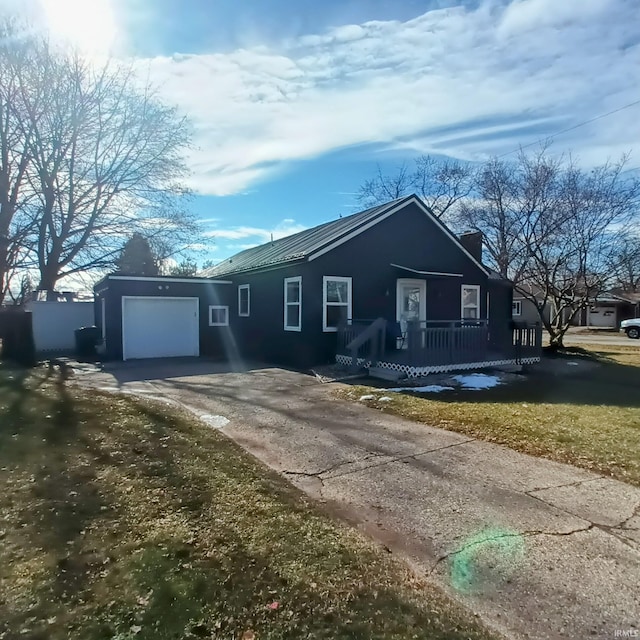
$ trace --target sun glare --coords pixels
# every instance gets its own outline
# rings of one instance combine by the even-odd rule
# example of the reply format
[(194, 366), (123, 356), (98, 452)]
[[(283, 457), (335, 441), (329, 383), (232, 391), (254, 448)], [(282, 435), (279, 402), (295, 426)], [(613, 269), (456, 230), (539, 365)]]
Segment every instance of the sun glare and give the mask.
[(114, 14), (109, 0), (40, 0), (48, 28), (53, 38), (58, 38), (88, 54), (98, 55), (106, 55), (110, 50), (114, 42), (116, 34), (116, 28)]

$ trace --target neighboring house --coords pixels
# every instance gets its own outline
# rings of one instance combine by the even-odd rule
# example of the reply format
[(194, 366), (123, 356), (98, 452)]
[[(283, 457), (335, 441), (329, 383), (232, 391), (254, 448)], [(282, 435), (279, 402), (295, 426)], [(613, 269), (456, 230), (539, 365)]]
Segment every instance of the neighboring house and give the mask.
[[(512, 319), (517, 322), (533, 323), (540, 322), (540, 315), (535, 303), (529, 297), (525, 297), (521, 291), (514, 289), (512, 307)], [(554, 306), (551, 300), (546, 305), (543, 313), (546, 321), (550, 320)], [(520, 286), (527, 292), (529, 296), (535, 295), (538, 290), (530, 285), (524, 284)], [(544, 297), (540, 295), (539, 298), (541, 299)]]
[(628, 294), (620, 295), (610, 292), (604, 292), (596, 297), (592, 304), (579, 312), (573, 322), (574, 325), (598, 328), (604, 328), (619, 329), (621, 321), (632, 318), (638, 317), (638, 310), (640, 299), (636, 294)]
[[(481, 242), (473, 233), (459, 239), (414, 196), (409, 196), (242, 252), (191, 279), (133, 278), (110, 276), (96, 287), (99, 323), (104, 329), (108, 353), (113, 357), (150, 357), (154, 355), (227, 355), (302, 367), (333, 361), (369, 363), (410, 375), (516, 361), (523, 358), (522, 342), (532, 361), (540, 356), (535, 332), (514, 336), (511, 317), (512, 285), (496, 277), (481, 263)], [(171, 336), (180, 336), (181, 348), (168, 354)], [(159, 321), (165, 326), (158, 332), (150, 326)]]
[[(618, 329), (622, 320), (638, 317), (640, 310), (640, 296), (636, 294), (618, 294), (611, 292), (603, 292), (594, 299), (591, 304), (579, 310), (571, 322), (572, 326)], [(524, 297), (520, 292), (514, 291), (512, 314), (514, 321), (527, 322), (539, 322), (539, 314), (533, 301)], [(553, 302), (549, 302), (544, 310), (545, 317), (548, 321), (554, 308)]]

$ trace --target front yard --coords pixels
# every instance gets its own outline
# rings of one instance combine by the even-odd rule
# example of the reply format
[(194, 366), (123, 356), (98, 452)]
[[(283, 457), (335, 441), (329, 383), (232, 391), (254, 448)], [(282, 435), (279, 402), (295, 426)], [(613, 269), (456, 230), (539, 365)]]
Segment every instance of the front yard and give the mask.
[(594, 345), (558, 356), (555, 368), (552, 361), (523, 380), (479, 391), (446, 391), (439, 393), (388, 393), (380, 388), (365, 386), (342, 388), (339, 395), (364, 402), (383, 411), (389, 411), (411, 419), (501, 444), (526, 453), (576, 465), (640, 486), (640, 349), (634, 346), (610, 346)]
[(355, 532), (322, 515), (297, 491), (225, 438), (188, 416), (159, 405), (109, 395), (89, 394), (68, 386), (56, 373), (41, 368), (32, 373), (0, 367), (0, 639), (160, 640), (174, 638), (282, 639), (286, 638), (437, 639), (489, 638), (488, 634), (430, 586), (417, 580), (399, 563)]

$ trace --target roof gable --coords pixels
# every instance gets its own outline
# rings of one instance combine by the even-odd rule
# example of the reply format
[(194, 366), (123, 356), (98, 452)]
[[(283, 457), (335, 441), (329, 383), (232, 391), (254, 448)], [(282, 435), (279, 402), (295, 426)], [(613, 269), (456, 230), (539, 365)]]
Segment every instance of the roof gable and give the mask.
[(306, 230), (292, 235), (245, 250), (198, 274), (202, 277), (216, 277), (230, 274), (281, 267), (294, 262), (305, 260), (314, 260), (364, 232), (410, 204), (416, 204), (455, 245), (479, 268), (489, 276), (489, 271), (464, 248), (456, 236), (427, 208), (417, 196), (411, 195)]

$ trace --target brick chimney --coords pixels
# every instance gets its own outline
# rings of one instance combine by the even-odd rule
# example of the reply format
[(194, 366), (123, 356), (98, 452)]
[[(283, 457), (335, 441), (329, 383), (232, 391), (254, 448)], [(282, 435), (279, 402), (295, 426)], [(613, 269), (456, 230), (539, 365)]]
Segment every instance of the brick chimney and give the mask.
[(469, 231), (460, 235), (458, 239), (462, 245), (477, 261), (482, 263), (482, 233), (479, 231)]

